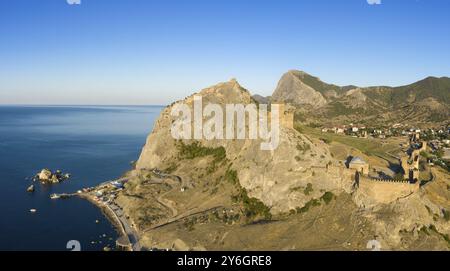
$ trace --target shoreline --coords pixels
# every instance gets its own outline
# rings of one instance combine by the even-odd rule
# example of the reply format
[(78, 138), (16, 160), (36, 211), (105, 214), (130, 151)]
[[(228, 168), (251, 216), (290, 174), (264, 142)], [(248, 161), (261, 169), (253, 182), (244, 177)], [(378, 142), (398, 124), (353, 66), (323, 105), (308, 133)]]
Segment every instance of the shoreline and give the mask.
[(116, 248), (121, 248), (122, 250), (133, 251), (140, 251), (141, 249), (139, 242), (139, 237), (138, 233), (133, 230), (125, 219), (121, 219), (120, 217), (108, 204), (96, 201), (93, 195), (88, 194), (90, 192), (76, 193), (75, 196), (88, 201), (96, 207), (99, 208), (108, 220), (113, 226), (115, 228), (119, 235), (118, 239), (116, 241)]

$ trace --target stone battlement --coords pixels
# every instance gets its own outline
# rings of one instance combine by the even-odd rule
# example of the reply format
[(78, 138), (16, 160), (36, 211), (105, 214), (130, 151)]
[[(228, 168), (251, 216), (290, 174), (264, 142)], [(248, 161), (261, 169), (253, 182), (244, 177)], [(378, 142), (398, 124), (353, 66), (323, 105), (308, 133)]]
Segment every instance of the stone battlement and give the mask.
[(409, 184), (413, 184), (410, 181), (406, 180), (400, 180), (384, 178), (368, 177), (367, 177), (363, 179), (365, 180), (379, 182), (386, 182), (390, 183)]
[(329, 175), (340, 179), (342, 183), (342, 187), (352, 187), (352, 190), (355, 191), (355, 198), (358, 205), (365, 207), (371, 206), (380, 203), (389, 203), (396, 200), (410, 195), (420, 190), (420, 182), (411, 183), (409, 180), (401, 180), (386, 178), (371, 177), (363, 174), (354, 169), (350, 169), (346, 167), (337, 165), (328, 165), (325, 170)]
[(410, 195), (420, 190), (420, 182), (411, 183), (406, 180), (398, 180), (378, 178), (373, 178), (365, 176), (358, 176), (357, 179), (357, 198), (359, 199), (360, 205), (366, 206), (379, 203), (383, 203), (387, 204), (396, 200)]

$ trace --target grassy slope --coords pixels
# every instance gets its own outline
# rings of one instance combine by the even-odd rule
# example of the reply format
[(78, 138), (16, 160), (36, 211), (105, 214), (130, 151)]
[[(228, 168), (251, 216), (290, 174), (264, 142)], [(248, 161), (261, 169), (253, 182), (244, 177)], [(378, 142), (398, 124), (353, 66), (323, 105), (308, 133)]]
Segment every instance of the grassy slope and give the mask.
[(324, 133), (317, 129), (305, 126), (296, 125), (296, 129), (300, 130), (301, 132), (316, 138), (324, 139), (328, 141), (333, 141), (338, 142), (357, 149), (367, 155), (372, 156), (378, 156), (390, 161), (394, 159), (385, 153), (387, 152), (393, 153), (392, 152), (399, 149), (399, 146), (394, 144), (381, 144), (381, 141), (378, 139), (370, 139), (358, 138), (330, 133)]
[(446, 104), (450, 104), (450, 78), (446, 77), (437, 78), (435, 77), (429, 77), (422, 80), (412, 84), (405, 86), (397, 87), (393, 89), (392, 95), (392, 99), (393, 103), (398, 103), (404, 100), (411, 93), (415, 94), (417, 102), (418, 101), (431, 97), (436, 99), (440, 102)]

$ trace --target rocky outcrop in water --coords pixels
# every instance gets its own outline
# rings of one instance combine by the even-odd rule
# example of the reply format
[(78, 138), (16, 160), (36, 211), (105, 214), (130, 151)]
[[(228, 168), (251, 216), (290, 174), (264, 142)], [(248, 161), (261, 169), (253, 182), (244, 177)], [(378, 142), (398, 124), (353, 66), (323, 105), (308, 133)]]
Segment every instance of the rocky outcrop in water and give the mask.
[(59, 170), (52, 172), (51, 170), (47, 169), (43, 169), (36, 175), (35, 180), (41, 181), (39, 182), (44, 183), (50, 184), (53, 183), (58, 183), (66, 180), (70, 178), (71, 175), (68, 173), (63, 173)]

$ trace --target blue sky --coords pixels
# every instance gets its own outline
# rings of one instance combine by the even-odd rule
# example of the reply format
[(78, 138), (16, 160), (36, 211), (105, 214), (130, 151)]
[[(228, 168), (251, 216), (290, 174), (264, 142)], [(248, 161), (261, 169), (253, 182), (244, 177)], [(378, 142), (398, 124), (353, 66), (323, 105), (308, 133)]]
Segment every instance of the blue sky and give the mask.
[(366, 0), (222, 0), (81, 0), (81, 5), (70, 5), (64, 0), (0, 0), (0, 104), (167, 104), (213, 84), (235, 78), (253, 93), (270, 96), (282, 74), (291, 69), (299, 69), (319, 77), (324, 81), (341, 85), (354, 84), (362, 86), (377, 85), (399, 85), (411, 83), (427, 76), (450, 76), (450, 0), (382, 0), (380, 5), (369, 5)]

